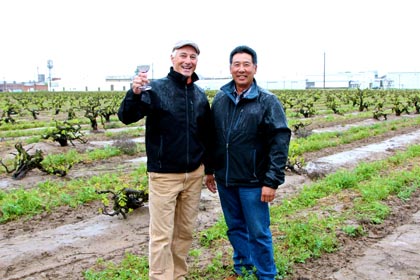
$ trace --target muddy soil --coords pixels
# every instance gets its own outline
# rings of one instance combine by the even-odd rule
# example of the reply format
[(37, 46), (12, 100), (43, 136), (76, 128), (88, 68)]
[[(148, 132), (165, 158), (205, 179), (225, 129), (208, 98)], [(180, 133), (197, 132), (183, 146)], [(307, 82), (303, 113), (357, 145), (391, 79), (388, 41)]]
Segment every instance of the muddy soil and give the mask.
[[(147, 255), (148, 235), (148, 209), (147, 204), (129, 214), (127, 219), (99, 214), (100, 202), (95, 202), (75, 209), (67, 207), (56, 209), (51, 213), (45, 213), (27, 220), (23, 219), (0, 225), (0, 279), (6, 280), (37, 279), (83, 279), (83, 272), (94, 265), (98, 258), (118, 262), (124, 257), (125, 251), (138, 255)], [(408, 203), (403, 203), (397, 199), (389, 201), (393, 211), (391, 216), (381, 225), (366, 224), (367, 236), (355, 239), (345, 236), (341, 237), (342, 245), (339, 251), (298, 265), (294, 268), (295, 273), (287, 279), (377, 279), (420, 279), (420, 270), (417, 264), (420, 263), (420, 241), (419, 217), (420, 195), (418, 191)], [(304, 185), (310, 184), (315, 177), (322, 176), (338, 167), (350, 168), (361, 160), (366, 161), (382, 159), (413, 143), (420, 143), (420, 134), (418, 128), (392, 131), (384, 135), (305, 155), (305, 162), (312, 164), (313, 170), (300, 175), (292, 172), (287, 172), (286, 183), (277, 191), (276, 204), (284, 198), (295, 193)], [(82, 166), (72, 169), (66, 180), (80, 176), (90, 176), (114, 170), (116, 165), (125, 164), (127, 171), (136, 167), (135, 158), (125, 157), (107, 160), (87, 166)], [(211, 226), (219, 217), (221, 213), (217, 195), (210, 193), (203, 187), (200, 211), (197, 223), (197, 232)], [(38, 182), (52, 177), (35, 170), (19, 181), (12, 180), (6, 175), (0, 175), (0, 190), (19, 186), (32, 187)], [(326, 162), (333, 162), (334, 154), (341, 160), (345, 152), (360, 149), (372, 144), (379, 144), (383, 149), (372, 149), (366, 157), (352, 158), (347, 156), (348, 160), (335, 164), (335, 168), (325, 167)], [(399, 238), (409, 235), (404, 242), (414, 247), (401, 251), (395, 261), (396, 242), (404, 243)], [(41, 143), (42, 148), (55, 152), (56, 144)], [(410, 135), (410, 141), (398, 142), (400, 135)], [(404, 261), (406, 256), (412, 262), (417, 261), (413, 269), (410, 263)], [(8, 151), (2, 151), (1, 158), (5, 157)], [(382, 274), (374, 273), (380, 270)]]

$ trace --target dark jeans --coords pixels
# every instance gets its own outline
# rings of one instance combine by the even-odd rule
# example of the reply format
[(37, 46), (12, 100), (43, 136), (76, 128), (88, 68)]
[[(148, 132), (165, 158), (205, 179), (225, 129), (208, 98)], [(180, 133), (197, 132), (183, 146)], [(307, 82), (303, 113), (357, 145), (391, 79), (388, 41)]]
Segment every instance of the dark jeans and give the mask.
[(234, 268), (239, 275), (243, 275), (243, 269), (252, 272), (252, 268), (255, 267), (258, 279), (263, 280), (274, 280), (277, 273), (273, 255), (273, 247), (270, 226), (270, 221), (269, 204), (265, 202), (261, 202), (261, 188), (232, 187), (230, 188), (218, 184), (218, 191), (224, 216), (228, 227), (227, 235), (234, 250), (233, 254)]

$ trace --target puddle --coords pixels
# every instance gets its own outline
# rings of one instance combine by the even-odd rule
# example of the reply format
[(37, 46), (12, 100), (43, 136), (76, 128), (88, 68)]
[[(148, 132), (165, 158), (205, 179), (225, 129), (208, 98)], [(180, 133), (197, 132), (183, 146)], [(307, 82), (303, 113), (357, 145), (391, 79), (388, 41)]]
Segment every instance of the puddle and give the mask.
[(355, 166), (360, 161), (366, 159), (382, 159), (389, 155), (390, 151), (417, 143), (420, 143), (420, 130), (414, 132), (391, 138), (382, 142), (372, 144), (343, 152), (320, 158), (307, 164), (305, 169), (309, 177), (322, 177), (329, 173), (334, 172), (340, 168), (344, 167)]
[(107, 132), (121, 132), (129, 130), (145, 130), (145, 126), (135, 126), (133, 127), (127, 127), (113, 128), (103, 129), (103, 128), (98, 130), (98, 131), (87, 130), (83, 130), (83, 133), (86, 134), (93, 134)]
[[(382, 142), (372, 144), (352, 150), (320, 158), (315, 161), (307, 163), (305, 169), (309, 177), (321, 177), (329, 173), (333, 172), (342, 167), (354, 166), (359, 161), (364, 159), (373, 158), (378, 159), (383, 158), (389, 154), (389, 150), (397, 149), (414, 143), (420, 143), (420, 130), (412, 133), (406, 134), (392, 138)], [(349, 129), (353, 127), (372, 124), (378, 122), (374, 120), (366, 120), (360, 122), (342, 126), (336, 126), (323, 129), (312, 130), (316, 133)], [(16, 185), (16, 181), (9, 178), (0, 180), (0, 189), (6, 189), (9, 187)], [(112, 145), (115, 142), (111, 140), (109, 141), (89, 141), (90, 146), (103, 147)], [(130, 164), (146, 163), (148, 157), (140, 157), (124, 161), (125, 163)], [(131, 140), (138, 143), (144, 143), (145, 139), (144, 137), (138, 137)], [(121, 128), (111, 129), (114, 131), (120, 131), (126, 129), (138, 129), (138, 127), (132, 127), (128, 128)], [(76, 173), (71, 177), (79, 177)]]
[[(381, 121), (379, 121), (374, 119), (367, 119), (362, 121), (349, 124), (341, 125), (334, 126), (316, 129), (311, 130), (314, 133), (333, 132), (342, 131), (340, 132), (345, 131), (355, 127), (364, 126), (368, 126), (376, 124)], [(418, 115), (404, 115), (397, 118), (414, 118), (418, 117)], [(389, 120), (395, 117), (393, 116), (392, 116), (388, 118)]]
[(0, 180), (0, 189), (6, 189), (9, 185), (9, 183), (5, 180)]
[[(106, 141), (89, 141), (88, 144), (95, 146), (105, 147), (106, 146), (111, 146), (116, 141), (112, 140), (108, 140)], [(143, 137), (140, 137), (131, 139), (130, 140), (137, 143), (143, 143), (145, 142), (145, 138)]]
[[(104, 215), (100, 215), (72, 224), (68, 224), (51, 229), (15, 236), (7, 239), (0, 236), (0, 271), (6, 271), (11, 273), (13, 278), (5, 279), (30, 279), (24, 278), (49, 269), (55, 273), (59, 272), (65, 264), (80, 262), (87, 262), (90, 257), (92, 263), (100, 256), (106, 256), (119, 251), (121, 255), (129, 248), (146, 246), (148, 239), (148, 209), (145, 207), (131, 213), (126, 220), (119, 218)], [(391, 138), (385, 141), (369, 145), (352, 150), (321, 158), (307, 164), (306, 170), (310, 173), (321, 172), (325, 173), (332, 172), (341, 167), (355, 164), (359, 161), (370, 158), (386, 157), (390, 150), (397, 149), (415, 143), (420, 143), (420, 130), (414, 132)], [(209, 215), (208, 220), (204, 219), (201, 223), (214, 222), (210, 211), (221, 211), (209, 202), (217, 200), (217, 195), (204, 191), (202, 197), (201, 216)], [(302, 183), (303, 175), (290, 178), (286, 177), (285, 187), (278, 189), (284, 192), (279, 195), (287, 195), (286, 186), (295, 186)], [(146, 156), (126, 161), (126, 163), (137, 163), (146, 161)], [(96, 141), (95, 146), (112, 145), (112, 141)], [(0, 188), (7, 188), (9, 180), (0, 180)], [(144, 137), (138, 137), (135, 141), (144, 141)]]
[[(115, 168), (111, 168), (100, 166), (94, 168), (90, 168), (87, 170), (70, 170), (69, 174), (64, 178), (72, 179), (89, 176), (94, 176), (100, 173), (111, 171), (115, 171)], [(25, 178), (21, 180), (16, 180), (12, 179), (9, 174), (9, 177), (0, 179), (0, 190), (6, 190), (12, 188), (19, 188), (27, 186), (24, 182)], [(147, 157), (143, 156), (141, 157), (131, 159), (118, 163), (118, 167), (124, 164), (130, 165), (135, 164), (147, 163)], [(38, 179), (41, 181), (45, 180), (45, 178), (41, 178), (43, 179)], [(107, 141), (102, 141), (105, 142)], [(33, 181), (35, 180), (30, 180)]]
[[(86, 135), (93, 134), (103, 133), (108, 132), (120, 132), (130, 130), (145, 130), (145, 126), (137, 126), (135, 127), (124, 127), (118, 128), (100, 129), (96, 131), (94, 131), (90, 129), (84, 129), (83, 128), (82, 133)], [(29, 136), (23, 136), (19, 137), (5, 137), (0, 139), (3, 141), (15, 140), (17, 138), (22, 139), (22, 140), (30, 138)], [(24, 129), (24, 131), (36, 131), (45, 130), (49, 128), (55, 128), (53, 127), (49, 127), (45, 126), (43, 127)], [(16, 130), (10, 130), (9, 134), (10, 133), (14, 132)], [(81, 127), (89, 127), (88, 125), (84, 125)], [(23, 130), (18, 130), (21, 131)]]
[(127, 160), (127, 162), (134, 163), (146, 163), (147, 161), (147, 157), (138, 157), (140, 158), (130, 159), (132, 160)]
[[(8, 243), (7, 240), (0, 242), (0, 263), (5, 264), (8, 262), (13, 263), (10, 259), (12, 251), (18, 253), (18, 248), (24, 248), (24, 252), (25, 254), (33, 252), (37, 252), (41, 247), (43, 250), (47, 249), (52, 251), (63, 245), (70, 245), (73, 243), (79, 242), (84, 239), (101, 234), (105, 231), (117, 225), (109, 222), (111, 217), (103, 216), (99, 216), (89, 220), (73, 224), (64, 225), (55, 229), (53, 229), (37, 232), (35, 234), (21, 235), (13, 238), (13, 242)], [(50, 237), (55, 236), (54, 239)]]
[(420, 211), (413, 215), (411, 222), (400, 227), (390, 235), (381, 240), (376, 244), (365, 251), (363, 255), (354, 260), (347, 266), (334, 273), (329, 279), (345, 280), (360, 279), (420, 279), (419, 271), (420, 255), (417, 250), (420, 246), (419, 232), (420, 224)]
[[(148, 211), (147, 206), (134, 211), (125, 219), (103, 215), (99, 215), (89, 219), (77, 223), (64, 225), (53, 229), (43, 230), (33, 233), (25, 234), (5, 239), (0, 239), (0, 276), (6, 277), (4, 279), (36, 279), (34, 278), (25, 278), (35, 273), (41, 273), (46, 269), (51, 269), (56, 272), (61, 271), (58, 268), (65, 264), (79, 262), (90, 258), (93, 262), (100, 256), (105, 256), (115, 251), (123, 253), (127, 249), (142, 244), (147, 244), (148, 240)], [(12, 272), (12, 278), (7, 278), (9, 272)], [(59, 277), (47, 278), (48, 279), (64, 279)]]
[(344, 131), (348, 130), (354, 127), (363, 126), (367, 126), (372, 125), (378, 122), (378, 121), (372, 119), (368, 119), (360, 122), (349, 124), (323, 128), (317, 129), (313, 129), (312, 132), (315, 133), (331, 132)]

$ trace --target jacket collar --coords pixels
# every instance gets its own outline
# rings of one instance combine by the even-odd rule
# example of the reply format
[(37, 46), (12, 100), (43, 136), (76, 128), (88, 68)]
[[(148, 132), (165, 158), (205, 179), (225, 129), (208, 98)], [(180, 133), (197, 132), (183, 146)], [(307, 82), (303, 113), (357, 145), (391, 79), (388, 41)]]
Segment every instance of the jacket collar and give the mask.
[[(187, 80), (188, 78), (180, 73), (175, 71), (171, 65), (170, 70), (169, 74), (168, 72), (168, 77), (172, 79), (179, 84), (183, 86), (187, 85)], [(199, 79), (198, 75), (194, 72), (192, 75), (192, 83), (189, 85), (191, 85)]]
[[(230, 82), (224, 85), (220, 88), (224, 93), (228, 95), (228, 97), (234, 101), (235, 101), (235, 85), (234, 80), (231, 80)], [(250, 89), (246, 96), (242, 97), (245, 99), (253, 99), (257, 97), (259, 93), (257, 83), (255, 79), (256, 78), (254, 78)]]

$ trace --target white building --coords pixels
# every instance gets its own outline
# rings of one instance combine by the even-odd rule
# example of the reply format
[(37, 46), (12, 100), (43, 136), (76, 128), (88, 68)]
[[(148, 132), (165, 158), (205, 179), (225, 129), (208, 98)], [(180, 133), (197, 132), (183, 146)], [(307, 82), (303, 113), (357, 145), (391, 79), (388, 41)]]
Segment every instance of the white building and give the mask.
[(392, 88), (401, 89), (420, 89), (420, 72), (391, 72), (387, 74), (387, 78), (393, 82), (392, 84)]
[[(420, 89), (420, 72), (392, 72), (379, 76), (377, 71), (367, 71), (365, 72), (346, 72), (332, 73), (324, 75), (307, 75), (297, 76), (289, 79), (283, 78), (276, 80), (267, 80), (257, 79), (258, 85), (268, 90), (281, 89), (285, 89), (338, 88), (350, 88), (393, 89)], [(127, 91), (131, 86), (132, 76), (106, 76), (104, 85), (101, 86), (101, 90), (122, 91)], [(197, 84), (206, 90), (218, 90), (223, 85), (230, 81), (232, 78), (209, 78), (201, 77)], [(89, 88), (89, 90), (95, 90), (98, 88)]]

